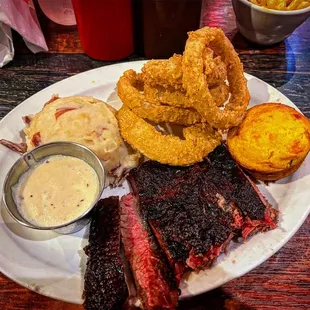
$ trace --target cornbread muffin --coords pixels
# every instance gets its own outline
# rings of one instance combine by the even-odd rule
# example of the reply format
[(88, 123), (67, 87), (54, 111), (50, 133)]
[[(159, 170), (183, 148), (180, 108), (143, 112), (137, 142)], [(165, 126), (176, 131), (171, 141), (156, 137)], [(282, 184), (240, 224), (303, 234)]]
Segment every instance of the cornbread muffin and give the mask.
[(256, 178), (262, 180), (277, 180), (285, 177), (296, 171), (305, 159), (310, 149), (310, 121), (304, 116), (291, 107), (277, 103), (265, 103), (254, 107), (248, 110), (244, 119), (240, 125), (229, 130), (227, 138), (228, 148), (233, 158)]

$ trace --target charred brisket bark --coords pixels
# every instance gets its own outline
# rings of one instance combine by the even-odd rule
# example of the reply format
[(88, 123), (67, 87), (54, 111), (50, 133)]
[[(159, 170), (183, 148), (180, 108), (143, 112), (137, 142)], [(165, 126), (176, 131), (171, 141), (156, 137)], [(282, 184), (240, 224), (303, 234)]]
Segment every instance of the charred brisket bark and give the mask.
[(125, 302), (128, 297), (128, 291), (123, 271), (123, 264), (120, 255), (120, 228), (119, 201), (118, 197), (111, 197), (100, 200), (95, 208), (90, 227), (89, 243), (85, 250), (88, 257), (86, 272), (84, 280), (84, 306), (86, 310), (117, 309), (122, 309)]
[(129, 179), (134, 192), (140, 200), (140, 204), (143, 215), (148, 221), (160, 245), (167, 256), (178, 283), (186, 267), (194, 269), (209, 267), (216, 258), (225, 248), (234, 235), (242, 235), (244, 239), (251, 233), (267, 230), (275, 227), (276, 212), (263, 197), (255, 186), (232, 159), (225, 146), (219, 146), (204, 162), (190, 167), (173, 167), (152, 161), (147, 162), (130, 172)]
[(217, 187), (221, 189), (222, 194), (225, 199), (233, 201), (238, 209), (241, 211), (243, 217), (242, 236), (244, 240), (250, 235), (260, 231), (260, 232), (276, 228), (276, 226), (278, 211), (272, 208), (272, 207), (259, 191), (257, 187), (235, 162), (225, 146), (221, 145), (208, 155), (207, 161), (210, 161), (213, 168), (216, 173), (212, 176), (212, 181)]
[(155, 196), (156, 198), (169, 194), (169, 192), (173, 192), (173, 188), (185, 180), (190, 172), (191, 172), (192, 166), (186, 167), (177, 167), (164, 165), (159, 163), (155, 161), (147, 161), (137, 168), (130, 171), (128, 178), (131, 184), (134, 193), (139, 195), (140, 202), (141, 201), (153, 200)]
[[(206, 183), (204, 169), (197, 165), (184, 168), (172, 167), (149, 161), (132, 172), (129, 178), (134, 189), (139, 195), (142, 213), (147, 219), (157, 239), (168, 258), (178, 284), (186, 267), (194, 269), (209, 267), (233, 236), (234, 222), (234, 216), (218, 206), (217, 189), (210, 183)], [(151, 184), (156, 184), (156, 188), (150, 188)], [(164, 176), (168, 178), (168, 182), (161, 177)], [(148, 181), (147, 174), (149, 174), (151, 182)], [(212, 197), (212, 200), (207, 197)]]
[(144, 309), (176, 309), (179, 292), (172, 272), (169, 267), (168, 263), (164, 254), (158, 245), (147, 223), (140, 214), (139, 201), (134, 195), (130, 194), (121, 198), (121, 232), (125, 255), (132, 270), (136, 285), (138, 298), (141, 300)]

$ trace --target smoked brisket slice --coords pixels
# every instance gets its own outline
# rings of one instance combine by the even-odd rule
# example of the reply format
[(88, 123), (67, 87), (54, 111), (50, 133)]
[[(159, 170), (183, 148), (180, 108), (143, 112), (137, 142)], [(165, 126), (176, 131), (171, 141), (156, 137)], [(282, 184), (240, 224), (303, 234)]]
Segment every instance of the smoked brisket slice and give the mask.
[(140, 200), (146, 201), (155, 197), (159, 197), (168, 193), (178, 184), (187, 178), (188, 172), (189, 174), (193, 166), (183, 167), (177, 167), (165, 165), (159, 163), (155, 161), (147, 161), (138, 167), (130, 171), (128, 178), (131, 184), (134, 193), (139, 195)]
[(136, 286), (138, 297), (142, 303), (144, 309), (175, 309), (177, 305), (179, 293), (173, 274), (169, 267), (166, 257), (158, 245), (147, 223), (140, 213), (139, 203), (137, 198), (133, 194), (129, 194), (121, 198), (121, 232), (125, 255), (128, 261), (132, 271)]
[(128, 291), (123, 270), (123, 264), (120, 255), (120, 226), (119, 201), (118, 197), (109, 197), (98, 202), (95, 208), (90, 227), (89, 243), (85, 250), (88, 258), (84, 282), (84, 306), (86, 310), (117, 309), (122, 309), (128, 297)]
[(154, 161), (148, 161), (130, 172), (129, 179), (134, 192), (140, 201), (140, 208), (143, 215), (150, 225), (161, 247), (167, 256), (178, 283), (185, 269), (189, 267), (193, 269), (208, 268), (216, 258), (226, 247), (234, 235), (241, 235), (245, 240), (250, 234), (275, 228), (277, 213), (261, 194), (257, 188), (233, 160), (225, 146), (221, 145), (214, 150), (202, 163), (186, 167), (174, 167), (160, 164)]
[(243, 217), (242, 236), (244, 240), (250, 235), (256, 232), (260, 231), (260, 232), (276, 228), (276, 226), (278, 211), (272, 208), (272, 207), (259, 191), (257, 187), (243, 171), (232, 158), (225, 145), (221, 145), (208, 155), (207, 159), (212, 165), (214, 173), (211, 177), (214, 184), (220, 189), (223, 196), (226, 200), (233, 201), (235, 205), (241, 212)]
[[(209, 208), (204, 215), (204, 211), (194, 212), (196, 208), (193, 201), (190, 201), (186, 196), (177, 194), (176, 197), (155, 201), (143, 207), (149, 209), (148, 216), (148, 220), (162, 248), (166, 254), (173, 270), (178, 284), (185, 269), (189, 267), (193, 269), (205, 268), (211, 265), (213, 261), (220, 253), (224, 244), (232, 238), (232, 228), (221, 224), (216, 218), (211, 224), (208, 219)], [(157, 209), (162, 216), (155, 215)], [(193, 209), (193, 213), (191, 213), (190, 209)]]
[[(205, 268), (211, 265), (214, 260), (225, 247), (233, 236), (234, 224), (235, 223), (233, 215), (226, 212), (223, 208), (219, 207), (216, 188), (211, 184), (202, 188), (205, 182), (205, 172), (200, 166), (196, 165), (181, 170), (165, 165), (160, 165), (160, 169), (161, 173), (158, 173), (160, 164), (150, 161), (139, 167), (134, 173), (130, 173), (131, 177), (129, 179), (134, 185), (137, 193), (147, 193), (150, 183), (146, 181), (148, 173), (152, 180), (155, 180), (157, 195), (145, 197), (145, 195), (139, 196), (142, 213), (147, 219), (159, 243), (167, 256), (178, 283), (185, 269), (189, 267), (193, 269)], [(203, 190), (208, 189), (209, 196), (214, 196), (213, 200), (208, 200)], [(143, 180), (146, 182), (142, 182), (139, 173), (143, 170)], [(163, 177), (169, 176), (168, 183)], [(176, 174), (173, 180), (173, 174)]]

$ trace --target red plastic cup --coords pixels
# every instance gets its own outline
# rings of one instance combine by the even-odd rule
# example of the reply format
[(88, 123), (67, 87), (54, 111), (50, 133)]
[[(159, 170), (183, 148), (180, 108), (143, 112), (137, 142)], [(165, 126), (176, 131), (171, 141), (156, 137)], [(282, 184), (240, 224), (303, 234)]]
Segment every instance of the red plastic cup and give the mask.
[(131, 5), (131, 0), (72, 0), (74, 10), (77, 22), (78, 30), (81, 43), (83, 49), (87, 55), (95, 59), (108, 61), (119, 60), (130, 56), (133, 52), (132, 10)]

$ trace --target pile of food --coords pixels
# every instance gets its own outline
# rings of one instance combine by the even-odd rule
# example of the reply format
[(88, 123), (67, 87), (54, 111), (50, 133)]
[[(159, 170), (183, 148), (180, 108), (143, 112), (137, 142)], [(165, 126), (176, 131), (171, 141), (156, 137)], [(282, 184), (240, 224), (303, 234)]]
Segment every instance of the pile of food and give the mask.
[(275, 0), (277, 1), (271, 0), (248, 0), (252, 3), (269, 9), (280, 10), (286, 11), (287, 10), (298, 10), (306, 8), (310, 6), (310, 1), (308, 0)]
[[(118, 94), (123, 103), (123, 107), (117, 113), (121, 134), (128, 143), (147, 157), (161, 163), (173, 165), (187, 165), (202, 161), (205, 156), (221, 143), (222, 137), (221, 132), (239, 124), (244, 117), (250, 98), (243, 72), (243, 68), (238, 56), (230, 42), (226, 37), (221, 29), (206, 27), (190, 33), (183, 55), (175, 55), (167, 60), (153, 60), (146, 63), (142, 69), (142, 74), (131, 70), (126, 71), (117, 84)], [(183, 125), (182, 136), (162, 133), (158, 127), (162, 123), (169, 123)]]

